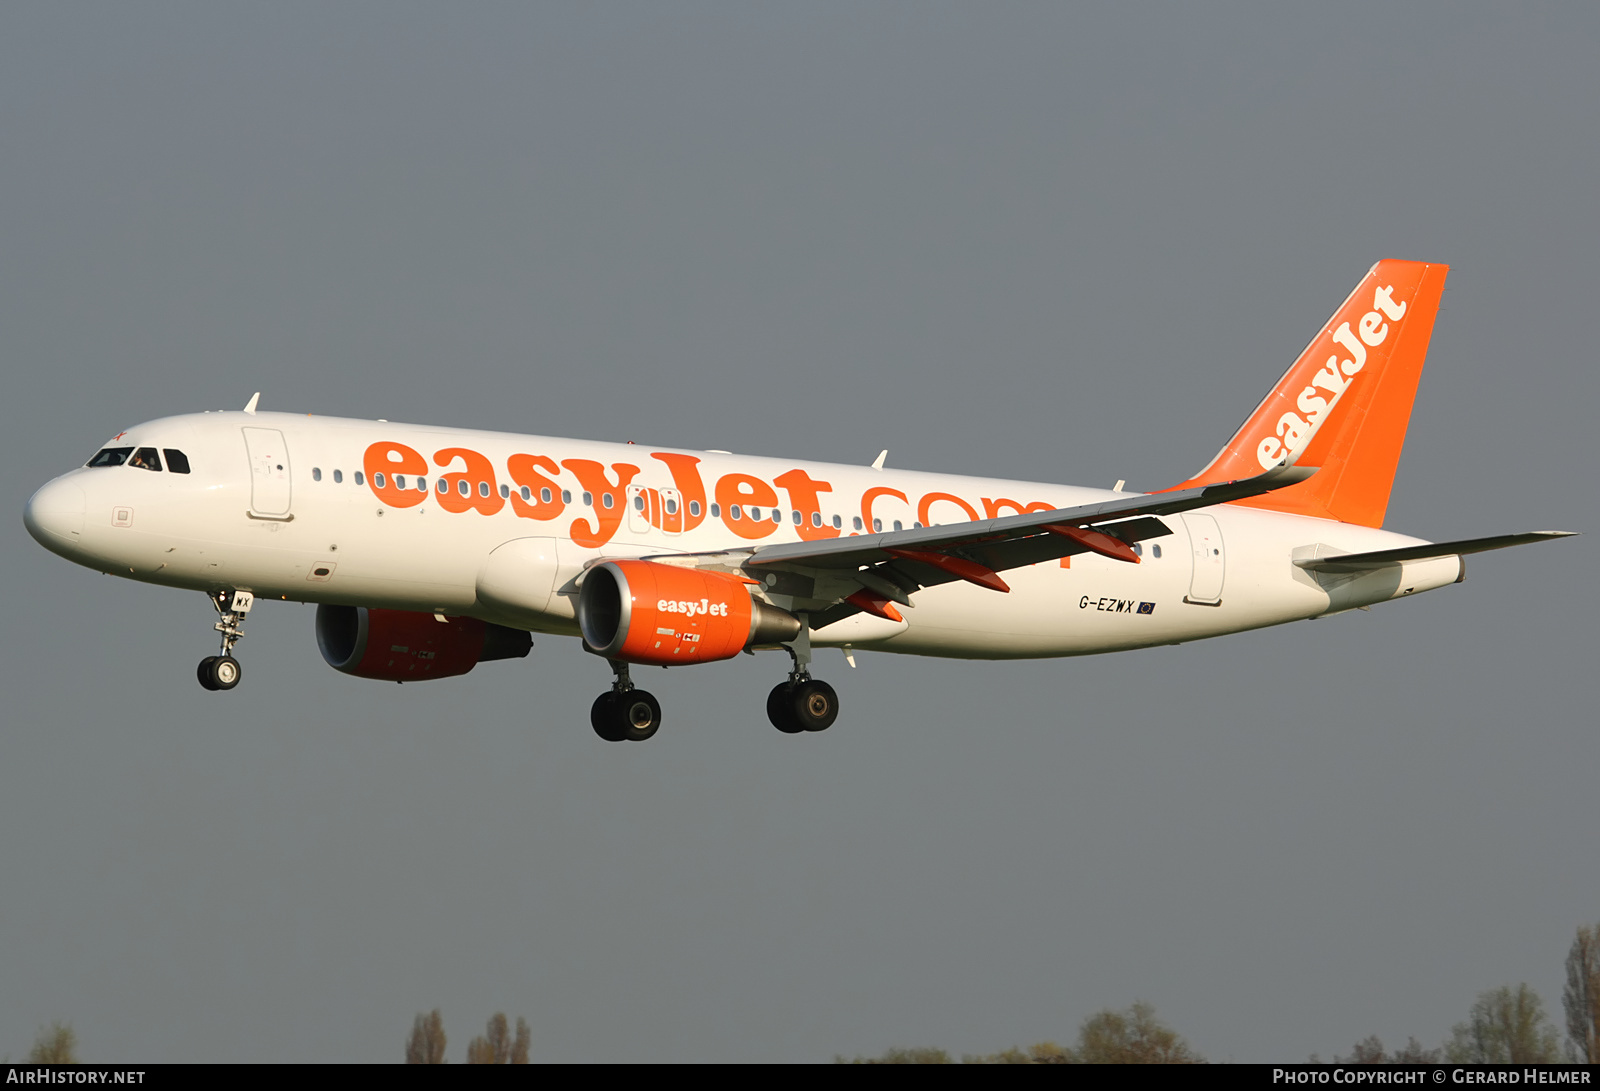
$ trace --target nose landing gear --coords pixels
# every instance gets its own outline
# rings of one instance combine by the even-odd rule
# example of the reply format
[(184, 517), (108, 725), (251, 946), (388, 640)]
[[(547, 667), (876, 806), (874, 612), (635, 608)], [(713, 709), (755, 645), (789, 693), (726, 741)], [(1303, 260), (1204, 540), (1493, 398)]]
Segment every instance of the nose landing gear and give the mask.
[(238, 685), (242, 672), (240, 664), (232, 655), (233, 646), (242, 638), (242, 623), (253, 604), (253, 593), (248, 591), (224, 591), (211, 593), (208, 597), (221, 619), (213, 626), (221, 635), (221, 655), (205, 657), (197, 666), (197, 680), (201, 686), (210, 691), (229, 691)]

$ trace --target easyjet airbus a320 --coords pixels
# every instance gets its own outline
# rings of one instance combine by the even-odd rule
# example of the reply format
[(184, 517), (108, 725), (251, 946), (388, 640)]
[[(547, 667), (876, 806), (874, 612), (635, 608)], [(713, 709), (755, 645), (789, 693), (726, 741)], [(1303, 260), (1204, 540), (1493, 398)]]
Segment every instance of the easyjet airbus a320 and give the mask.
[(966, 658), (1062, 657), (1184, 642), (1349, 610), (1461, 582), (1464, 555), (1565, 535), (1538, 531), (1436, 544), (1381, 529), (1447, 269), (1441, 265), (1387, 260), (1374, 267), (1215, 459), (1193, 478), (1151, 495), (917, 472), (778, 459), (263, 412), (214, 412), (164, 418), (121, 431), (84, 465), (46, 484), (27, 503), (26, 527), (43, 546), (80, 565), (127, 578), (205, 592), (220, 615), (221, 651), (198, 664), (202, 687), (230, 691), (241, 679), (233, 650), (252, 604), (264, 598), (315, 602), (317, 644), (331, 667), (362, 678), (407, 682), (465, 674), (482, 661), (526, 657), (535, 632), (577, 636), (615, 675), (591, 709), (592, 727), (604, 740), (646, 740), (658, 731), (660, 705), (630, 681), (629, 665), (678, 666), (730, 659), (742, 651), (785, 648), (793, 666), (766, 703), (770, 722), (787, 734), (829, 728), (839, 711), (835, 690), (810, 674), (813, 650), (823, 646)]

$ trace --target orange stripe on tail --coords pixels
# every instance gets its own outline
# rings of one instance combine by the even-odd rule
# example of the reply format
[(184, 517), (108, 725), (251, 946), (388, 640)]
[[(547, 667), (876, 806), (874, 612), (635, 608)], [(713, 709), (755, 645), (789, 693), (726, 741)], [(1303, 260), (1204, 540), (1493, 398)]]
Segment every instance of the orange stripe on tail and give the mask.
[(1308, 481), (1235, 504), (1378, 527), (1382, 525), (1448, 267), (1442, 264), (1387, 260), (1377, 263), (1236, 434), (1203, 471), (1172, 489), (1256, 476), (1287, 458), (1320, 471)]

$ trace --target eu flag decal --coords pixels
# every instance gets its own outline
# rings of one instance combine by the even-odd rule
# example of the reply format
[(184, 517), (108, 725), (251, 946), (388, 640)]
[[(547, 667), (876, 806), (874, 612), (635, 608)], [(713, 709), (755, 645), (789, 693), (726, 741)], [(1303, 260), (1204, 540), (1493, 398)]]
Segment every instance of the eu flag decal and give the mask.
[(1141, 615), (1152, 615), (1155, 608), (1155, 602), (1141, 601), (1136, 612)]

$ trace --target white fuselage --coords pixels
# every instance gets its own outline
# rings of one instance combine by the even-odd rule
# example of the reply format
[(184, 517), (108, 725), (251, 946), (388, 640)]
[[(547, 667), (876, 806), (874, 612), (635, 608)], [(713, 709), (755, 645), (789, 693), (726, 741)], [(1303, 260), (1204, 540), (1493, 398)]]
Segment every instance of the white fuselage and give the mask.
[[(577, 635), (575, 581), (594, 560), (728, 549), (941, 524), (1097, 502), (1118, 496), (1106, 490), (444, 428), (270, 413), (219, 412), (172, 417), (138, 425), (107, 446), (181, 450), (192, 469), (186, 474), (123, 465), (77, 469), (45, 485), (29, 504), (29, 527), (50, 549), (84, 566), (145, 582), (210, 591), (238, 588), (269, 598), (468, 616), (528, 630)], [(1294, 559), (1395, 548), (1420, 541), (1384, 530), (1239, 506), (1222, 505), (1163, 518), (1172, 534), (1142, 543), (1142, 564), (1123, 563), (1091, 553), (1006, 571), (1008, 595), (958, 581), (917, 591), (902, 623), (861, 614), (815, 632), (812, 642), (973, 659), (1066, 656), (1181, 642), (1327, 614), (1449, 584), (1462, 572), (1456, 556), (1409, 562), (1358, 576), (1314, 574), (1294, 565)], [(374, 448), (398, 452), (374, 464)]]

